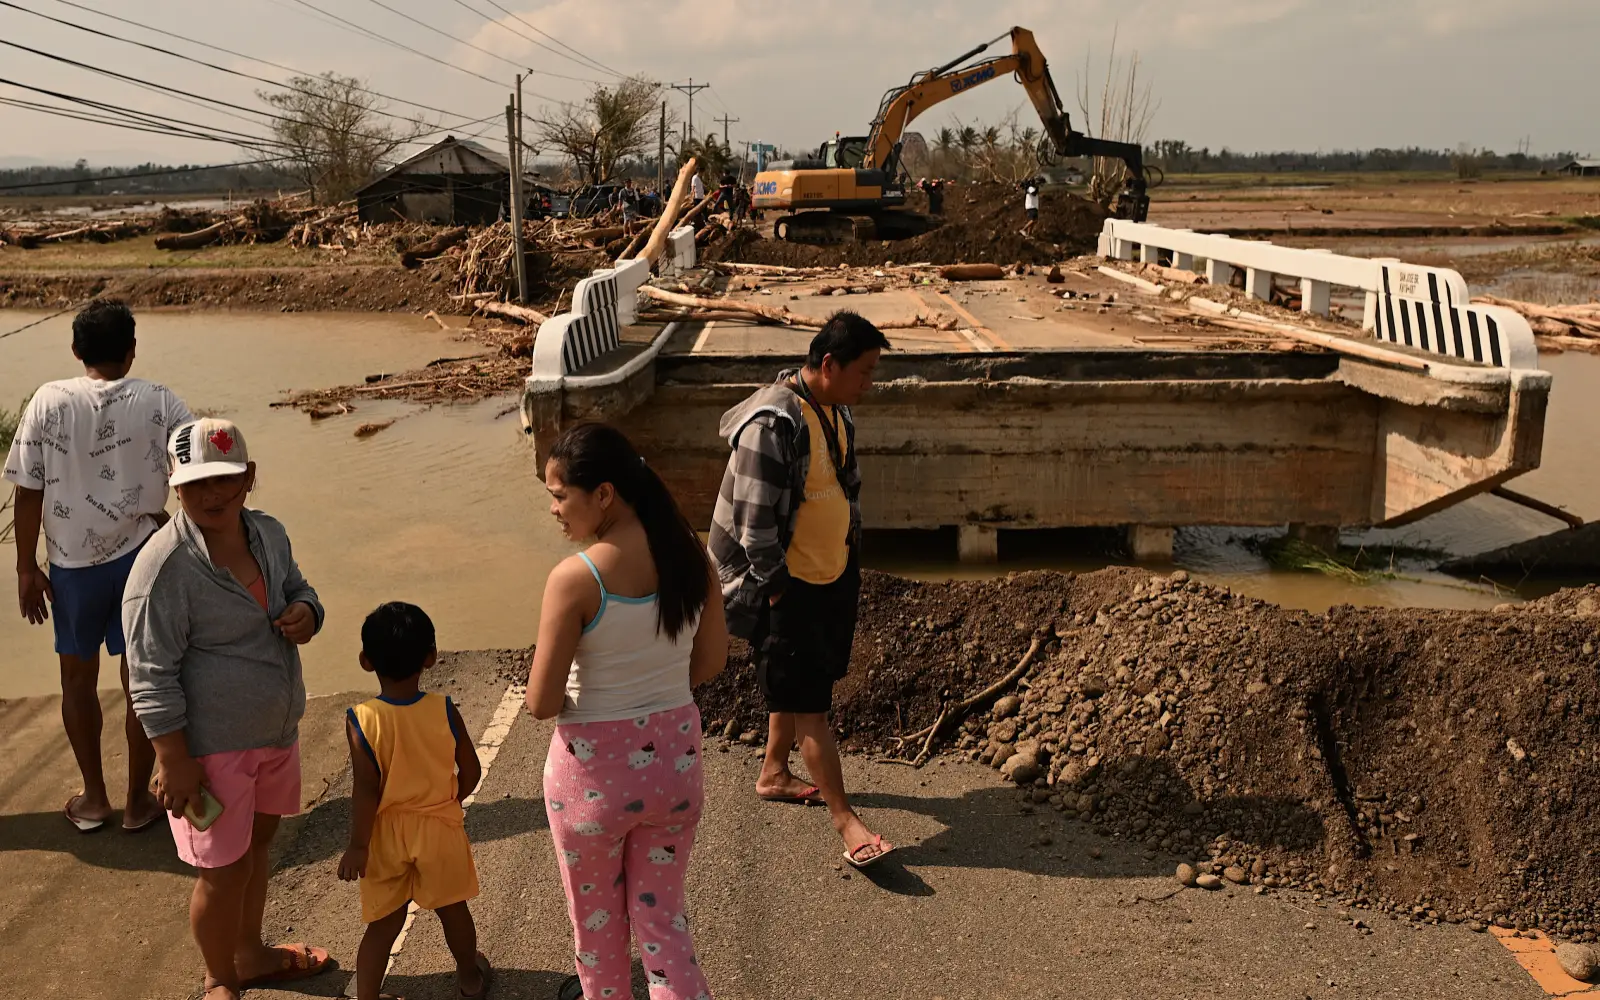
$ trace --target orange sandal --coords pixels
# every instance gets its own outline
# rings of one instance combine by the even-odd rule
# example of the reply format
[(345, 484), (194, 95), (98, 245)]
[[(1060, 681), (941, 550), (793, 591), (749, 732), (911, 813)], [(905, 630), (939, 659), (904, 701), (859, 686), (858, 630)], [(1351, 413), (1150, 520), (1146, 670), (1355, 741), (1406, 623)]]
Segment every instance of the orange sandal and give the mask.
[(311, 978), (327, 970), (331, 964), (329, 951), (299, 943), (276, 946), (272, 949), (280, 955), (280, 968), (273, 972), (242, 981), (240, 985), (241, 990), (261, 987), (267, 985)]

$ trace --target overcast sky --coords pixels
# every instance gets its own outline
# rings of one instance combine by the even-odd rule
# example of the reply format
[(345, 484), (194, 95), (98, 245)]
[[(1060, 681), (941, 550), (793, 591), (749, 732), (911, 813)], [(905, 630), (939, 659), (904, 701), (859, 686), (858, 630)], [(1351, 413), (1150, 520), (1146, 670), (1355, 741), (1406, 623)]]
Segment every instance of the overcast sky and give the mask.
[[(1534, 152), (1600, 152), (1600, 119), (1594, 59), (1600, 32), (1600, 0), (872, 0), (498, 0), (522, 20), (501, 14), (489, 0), (81, 0), (6, 0), (14, 5), (278, 80), (288, 73), (112, 21), (81, 8), (92, 8), (302, 70), (357, 75), (375, 90), (453, 113), (429, 118), (436, 125), (494, 117), (484, 137), (504, 142), (500, 117), (516, 66), (532, 68), (527, 105), (578, 99), (609, 74), (585, 60), (670, 82), (710, 82), (694, 103), (698, 131), (725, 114), (740, 119), (728, 129), (736, 141), (759, 139), (807, 149), (834, 132), (864, 133), (883, 91), (1019, 24), (1034, 30), (1071, 112), (1088, 55), (1101, 73), (1115, 28), (1122, 53), (1137, 51), (1159, 107), (1147, 140), (1174, 138), (1217, 149), (1306, 151), (1412, 145), (1453, 148), (1463, 143), (1507, 153), (1529, 138)], [(251, 157), (229, 145), (144, 134), (0, 105), (0, 163), (38, 162), (223, 162)], [(257, 109), (256, 83), (51, 23), (10, 6), (0, 6), (0, 38), (144, 80)], [(0, 45), (0, 78), (252, 134), (265, 134), (264, 120), (238, 109), (204, 108)], [(929, 112), (914, 128), (929, 133), (957, 118), (994, 120), (1025, 103), (1023, 91), (1004, 77)], [(389, 46), (321, 19), (309, 4), (489, 80)], [(497, 54), (502, 61), (407, 21), (385, 5)], [(0, 98), (53, 101), (0, 83)], [(555, 52), (538, 48), (517, 34), (536, 38)], [(683, 94), (670, 94), (681, 115)]]

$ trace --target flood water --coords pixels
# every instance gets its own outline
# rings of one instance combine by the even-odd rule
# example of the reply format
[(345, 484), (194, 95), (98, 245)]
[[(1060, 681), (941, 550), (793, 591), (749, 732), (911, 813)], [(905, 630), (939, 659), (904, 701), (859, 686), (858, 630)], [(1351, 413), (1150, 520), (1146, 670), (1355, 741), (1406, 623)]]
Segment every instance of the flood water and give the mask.
[[(253, 503), (286, 523), (301, 566), (329, 608), (325, 632), (302, 650), (312, 694), (370, 688), (356, 661), (360, 619), (382, 600), (417, 602), (434, 617), (442, 648), (518, 647), (534, 642), (544, 577), (573, 548), (546, 513), (547, 500), (510, 398), (475, 404), (426, 408), (400, 403), (362, 403), (352, 415), (314, 423), (300, 411), (269, 407), (285, 390), (356, 382), (369, 373), (415, 368), (435, 358), (473, 353), (425, 320), (404, 316), (154, 312), (140, 314), (137, 375), (167, 383), (195, 410), (225, 416), (240, 424), (260, 471)], [(1425, 558), (1400, 559), (1396, 578), (1360, 584), (1315, 574), (1274, 571), (1249, 544), (1272, 533), (1197, 527), (1178, 534), (1177, 564), (1211, 581), (1288, 606), (1319, 610), (1338, 604), (1473, 608), (1493, 606), (1516, 595), (1430, 573)], [(1555, 378), (1546, 433), (1543, 468), (1512, 483), (1515, 488), (1589, 518), (1600, 517), (1600, 442), (1592, 432), (1600, 409), (1600, 357), (1566, 354), (1542, 359)], [(1398, 544), (1464, 555), (1557, 530), (1559, 522), (1487, 496), (1402, 529), (1345, 536), (1378, 551)], [(915, 538), (868, 538), (865, 561), (874, 567), (930, 579), (987, 575), (1031, 568), (1095, 569), (1108, 561), (1040, 535), (1003, 539), (1001, 566), (978, 569), (954, 565), (954, 543), (931, 546)], [(10, 573), (0, 585), (0, 698), (52, 693), (58, 687), (50, 627), (31, 627), (16, 614)], [(9, 407), (44, 381), (81, 374), (70, 354), (69, 316), (0, 341), (0, 397)], [(401, 417), (391, 428), (364, 441), (351, 435), (358, 423)], [(0, 311), (0, 332), (38, 316)]]

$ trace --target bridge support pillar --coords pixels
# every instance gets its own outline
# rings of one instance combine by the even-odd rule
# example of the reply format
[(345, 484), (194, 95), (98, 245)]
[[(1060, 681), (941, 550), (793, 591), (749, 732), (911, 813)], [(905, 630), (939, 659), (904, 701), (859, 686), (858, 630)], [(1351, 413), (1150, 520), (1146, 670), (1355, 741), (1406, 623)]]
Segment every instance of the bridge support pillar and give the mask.
[(977, 524), (967, 524), (958, 526), (958, 558), (962, 564), (992, 564), (998, 562), (998, 530), (992, 526)]

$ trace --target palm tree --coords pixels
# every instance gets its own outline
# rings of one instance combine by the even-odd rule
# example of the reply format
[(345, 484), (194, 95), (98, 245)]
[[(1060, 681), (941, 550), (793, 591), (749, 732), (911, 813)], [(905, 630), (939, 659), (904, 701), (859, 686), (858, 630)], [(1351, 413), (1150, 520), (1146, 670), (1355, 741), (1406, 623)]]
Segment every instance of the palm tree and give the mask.
[(691, 138), (679, 144), (678, 157), (680, 164), (692, 157), (698, 160), (697, 171), (710, 187), (718, 184), (723, 176), (732, 172), (734, 160), (731, 145), (725, 145), (716, 134), (708, 134), (702, 139)]

